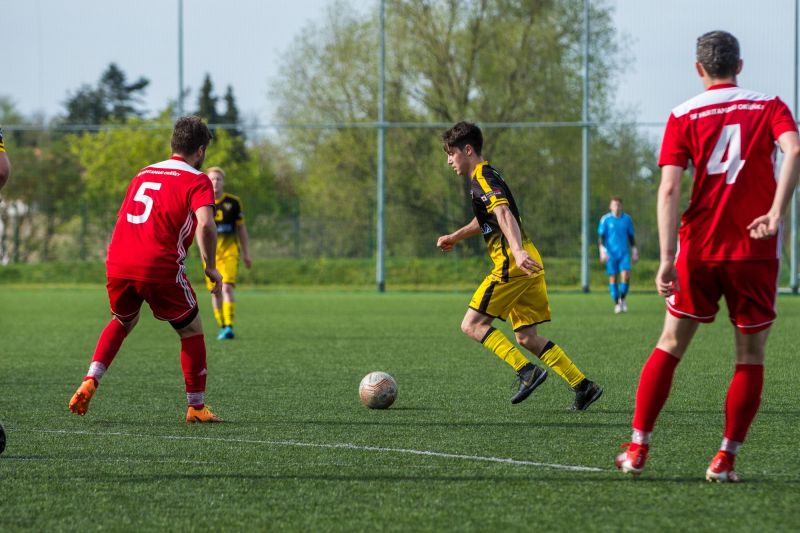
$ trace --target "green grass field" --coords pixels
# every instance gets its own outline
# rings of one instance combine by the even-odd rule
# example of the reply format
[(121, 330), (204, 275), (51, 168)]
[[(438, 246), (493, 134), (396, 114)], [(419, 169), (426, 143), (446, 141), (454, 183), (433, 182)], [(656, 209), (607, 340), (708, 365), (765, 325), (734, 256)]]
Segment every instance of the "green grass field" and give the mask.
[[(185, 403), (176, 334), (146, 313), (105, 377), (86, 417), (73, 416), (66, 403), (86, 371), (98, 334), (108, 319), (105, 289), (101, 288), (4, 288), (0, 306), (0, 417), (7, 428), (8, 446), (0, 461), (0, 530), (197, 530), (304, 530), (308, 531), (419, 530), (653, 531), (672, 530), (782, 531), (798, 529), (800, 485), (796, 446), (800, 438), (797, 386), (800, 376), (796, 345), (800, 298), (780, 297), (778, 322), (771, 337), (763, 405), (736, 466), (745, 483), (712, 486), (702, 476), (721, 439), (723, 399), (732, 370), (732, 334), (726, 318), (701, 329), (690, 353), (678, 369), (673, 394), (657, 425), (648, 469), (638, 482), (623, 477), (612, 467), (618, 444), (628, 439), (637, 375), (660, 330), (664, 304), (653, 294), (632, 294), (629, 315), (614, 316), (607, 294), (552, 294), (554, 321), (540, 330), (565, 348), (579, 366), (607, 388), (604, 397), (587, 412), (566, 412), (573, 396), (556, 374), (518, 407), (508, 403), (514, 375), (510, 367), (458, 331), (469, 294), (241, 289), (236, 341), (224, 343), (208, 339), (209, 376), (207, 401), (227, 423), (208, 426), (184, 425)], [(380, 368), (394, 375), (399, 385), (399, 399), (389, 411), (371, 411), (360, 405), (356, 389), (363, 374)], [(206, 298), (202, 298), (205, 324), (213, 324)]]

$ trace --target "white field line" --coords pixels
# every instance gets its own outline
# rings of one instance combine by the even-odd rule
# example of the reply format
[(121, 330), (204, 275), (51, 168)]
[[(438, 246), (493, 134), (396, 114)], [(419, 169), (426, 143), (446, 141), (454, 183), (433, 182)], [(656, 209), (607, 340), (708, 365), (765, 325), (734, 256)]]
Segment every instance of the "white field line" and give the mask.
[(66, 434), (97, 436), (114, 436), (185, 441), (204, 441), (262, 445), (351, 450), (384, 453), (406, 454), (459, 460), (489, 462), (523, 466), (528, 466), (580, 472), (605, 472), (606, 469), (584, 466), (568, 465), (486, 456), (470, 455), (401, 448), (366, 446), (347, 443), (314, 443), (284, 440), (264, 440), (217, 437), (184, 436), (180, 435), (160, 435), (120, 432), (102, 432), (79, 430), (63, 430), (29, 429), (22, 432)]

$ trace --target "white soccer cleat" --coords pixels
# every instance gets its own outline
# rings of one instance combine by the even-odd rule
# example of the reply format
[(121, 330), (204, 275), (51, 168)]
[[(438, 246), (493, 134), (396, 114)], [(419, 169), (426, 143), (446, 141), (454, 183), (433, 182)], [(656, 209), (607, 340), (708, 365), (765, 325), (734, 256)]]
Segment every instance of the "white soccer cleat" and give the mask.
[(620, 305), (619, 303), (620, 307), (622, 313), (627, 313), (628, 311), (628, 307), (626, 301), (627, 300), (621, 300)]
[(616, 303), (614, 307), (614, 313), (616, 314), (620, 314), (622, 311), (622, 304), (620, 303)]

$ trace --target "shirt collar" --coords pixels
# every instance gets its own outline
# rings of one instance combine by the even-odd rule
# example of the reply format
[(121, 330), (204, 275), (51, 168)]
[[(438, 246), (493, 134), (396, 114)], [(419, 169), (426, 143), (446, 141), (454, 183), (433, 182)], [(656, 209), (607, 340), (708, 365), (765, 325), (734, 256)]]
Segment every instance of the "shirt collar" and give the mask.
[(711, 90), (724, 89), (730, 88), (737, 87), (737, 85), (733, 83), (719, 83), (721, 84), (716, 84), (709, 86), (707, 90)]

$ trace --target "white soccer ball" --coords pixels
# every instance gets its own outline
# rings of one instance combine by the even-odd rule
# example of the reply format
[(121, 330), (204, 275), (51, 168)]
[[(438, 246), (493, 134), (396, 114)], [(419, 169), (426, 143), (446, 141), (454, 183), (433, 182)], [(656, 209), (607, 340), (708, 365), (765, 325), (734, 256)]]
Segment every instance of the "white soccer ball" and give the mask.
[(394, 378), (387, 373), (378, 371), (368, 373), (361, 381), (359, 387), (359, 396), (362, 403), (369, 408), (374, 409), (385, 409), (392, 405), (396, 398), (397, 394), (397, 384)]

